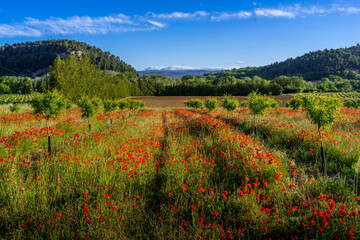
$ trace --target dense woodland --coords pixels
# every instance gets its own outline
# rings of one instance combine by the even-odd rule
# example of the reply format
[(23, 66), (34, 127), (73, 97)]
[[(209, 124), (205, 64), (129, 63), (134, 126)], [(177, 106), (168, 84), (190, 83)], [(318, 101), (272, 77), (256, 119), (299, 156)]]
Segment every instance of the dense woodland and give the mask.
[(19, 43), (11, 45), (7, 44), (0, 46), (0, 76), (6, 75), (25, 76), (30, 77), (35, 72), (39, 70), (48, 68), (59, 54), (65, 56), (74, 52), (80, 52), (86, 55), (91, 59), (91, 63), (95, 65), (102, 70), (110, 70), (118, 72), (130, 72), (136, 75), (136, 70), (132, 67), (124, 62), (118, 57), (93, 46), (91, 46), (83, 42), (72, 40), (63, 39), (61, 40), (53, 40)]
[(299, 76), (308, 81), (315, 81), (325, 77), (329, 77), (332, 75), (341, 75), (348, 79), (352, 79), (356, 78), (360, 79), (358, 74), (356, 74), (360, 69), (360, 45), (358, 44), (355, 46), (346, 48), (318, 50), (314, 52), (310, 52), (294, 59), (290, 58), (282, 62), (278, 62), (262, 67), (255, 67), (241, 68), (228, 71), (224, 71), (216, 74), (218, 76), (232, 76), (239, 78), (246, 76), (250, 77), (259, 76), (268, 79), (272, 79), (278, 76), (284, 75), (289, 76)]

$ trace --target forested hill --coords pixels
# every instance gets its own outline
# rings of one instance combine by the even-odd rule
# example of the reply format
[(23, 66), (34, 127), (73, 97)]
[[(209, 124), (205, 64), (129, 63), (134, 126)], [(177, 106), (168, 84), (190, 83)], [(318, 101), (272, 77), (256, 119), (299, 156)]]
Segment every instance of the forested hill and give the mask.
[(0, 76), (9, 75), (19, 75), (33, 77), (38, 74), (44, 74), (46, 68), (53, 63), (54, 59), (59, 55), (63, 58), (72, 53), (79, 54), (85, 54), (90, 58), (92, 63), (102, 70), (110, 70), (118, 72), (130, 72), (136, 75), (136, 71), (134, 68), (108, 52), (104, 52), (99, 48), (86, 44), (86, 43), (73, 40), (61, 39), (63, 40), (48, 40), (32, 42), (19, 43), (11, 45), (7, 44), (0, 46)]
[(323, 77), (327, 77), (332, 74), (337, 75), (346, 71), (351, 70), (356, 72), (360, 70), (360, 45), (358, 44), (352, 47), (318, 51), (308, 53), (296, 58), (290, 58), (282, 62), (278, 62), (262, 67), (242, 68), (228, 71), (224, 71), (217, 74), (219, 76), (234, 76), (238, 78), (245, 76), (259, 76), (267, 79), (271, 79), (282, 75), (293, 76), (295, 75), (300, 76), (309, 81), (318, 80)]

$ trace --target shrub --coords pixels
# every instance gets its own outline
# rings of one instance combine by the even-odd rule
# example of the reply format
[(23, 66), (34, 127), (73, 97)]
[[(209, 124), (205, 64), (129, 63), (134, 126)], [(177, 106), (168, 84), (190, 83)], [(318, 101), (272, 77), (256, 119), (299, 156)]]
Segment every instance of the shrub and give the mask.
[(291, 107), (293, 109), (300, 109), (302, 106), (302, 98), (299, 96), (297, 96), (293, 98), (286, 102), (286, 107)]
[(120, 100), (119, 102), (118, 100), (117, 106), (118, 106), (120, 110), (124, 110), (130, 108), (130, 104), (128, 100)]
[(215, 98), (208, 97), (207, 99), (206, 97), (206, 101), (205, 106), (209, 111), (210, 112), (214, 110), (219, 107), (219, 103), (217, 99)]
[(129, 104), (129, 108), (133, 110), (140, 109), (144, 107), (145, 105), (145, 103), (140, 100), (127, 100)]
[(204, 104), (202, 100), (198, 99), (192, 99), (188, 101), (184, 101), (184, 105), (187, 107), (192, 108), (204, 109)]

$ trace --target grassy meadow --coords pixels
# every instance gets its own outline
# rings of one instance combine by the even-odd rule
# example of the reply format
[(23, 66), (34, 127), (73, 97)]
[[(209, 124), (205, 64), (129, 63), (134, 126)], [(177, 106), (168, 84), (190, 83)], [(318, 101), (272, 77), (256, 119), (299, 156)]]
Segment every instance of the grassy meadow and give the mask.
[(360, 214), (358, 180), (360, 153), (360, 110), (342, 108), (342, 118), (331, 129), (324, 132), (324, 143), (328, 168), (328, 177), (321, 174), (320, 144), (316, 126), (306, 120), (304, 111), (285, 108), (270, 111), (264, 116), (257, 119), (258, 135), (254, 134), (253, 116), (243, 108), (229, 114), (221, 109), (212, 112), (179, 108), (171, 108), (116, 111), (112, 113), (113, 125), (109, 120), (109, 116), (100, 112), (92, 120), (91, 133), (79, 109), (73, 108), (63, 111), (60, 116), (50, 121), (50, 132), (52, 136), (54, 152), (49, 156), (47, 149), (46, 120), (34, 116), (29, 106), (23, 105), (18, 113), (11, 113), (7, 105), (2, 105), (0, 112), (0, 239), (358, 239), (360, 232)]

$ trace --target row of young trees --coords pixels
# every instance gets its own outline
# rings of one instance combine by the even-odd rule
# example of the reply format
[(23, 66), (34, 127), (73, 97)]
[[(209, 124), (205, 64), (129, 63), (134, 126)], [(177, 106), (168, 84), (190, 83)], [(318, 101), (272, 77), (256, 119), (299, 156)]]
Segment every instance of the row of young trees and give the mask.
[[(52, 151), (51, 137), (49, 129), (49, 120), (57, 116), (66, 108), (70, 108), (73, 102), (63, 97), (59, 92), (55, 91), (53, 92), (49, 92), (34, 99), (31, 103), (33, 109), (35, 114), (45, 119), (46, 123), (48, 142), (48, 151), (50, 155)], [(91, 98), (87, 96), (82, 96), (76, 103), (82, 112), (82, 118), (87, 119), (90, 133), (91, 131), (91, 118), (95, 116), (101, 106), (102, 102), (99, 98)], [(109, 116), (111, 125), (112, 121), (111, 113), (117, 109), (118, 106), (120, 110), (131, 109), (139, 109), (144, 107), (145, 105), (141, 100), (135, 100), (127, 99), (119, 101), (111, 100), (107, 100), (103, 102), (104, 109), (104, 113)], [(15, 104), (9, 107), (12, 112), (19, 110), (19, 106)]]
[[(325, 150), (323, 144), (323, 131), (331, 126), (340, 116), (340, 109), (343, 105), (343, 102), (337, 97), (333, 97), (318, 95), (312, 93), (310, 94), (298, 95), (286, 103), (286, 106), (296, 109), (303, 108), (306, 112), (308, 119), (312, 121), (317, 126), (319, 137), (321, 144), (321, 155), (324, 176), (327, 174), (327, 169), (325, 155)], [(265, 114), (268, 109), (277, 109), (281, 101), (260, 93), (257, 91), (253, 91), (247, 98), (247, 100), (241, 103), (241, 106), (249, 109), (254, 118), (255, 137), (258, 135), (257, 131), (256, 116), (261, 116)], [(217, 99), (213, 98), (207, 98), (205, 105), (200, 99), (193, 99), (184, 102), (185, 106), (195, 108), (203, 109), (204, 105), (210, 112), (219, 106)], [(222, 106), (230, 112), (235, 110), (239, 107), (239, 103), (236, 98), (225, 96), (222, 102)]]

